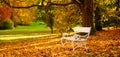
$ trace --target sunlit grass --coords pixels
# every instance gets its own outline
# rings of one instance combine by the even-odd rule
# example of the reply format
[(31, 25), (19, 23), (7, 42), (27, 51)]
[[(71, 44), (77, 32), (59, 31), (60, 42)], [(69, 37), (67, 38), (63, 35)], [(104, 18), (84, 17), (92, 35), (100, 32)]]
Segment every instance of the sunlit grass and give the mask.
[(32, 24), (29, 26), (18, 26), (13, 29), (4, 30), (0, 30), (0, 35), (7, 34), (12, 34), (25, 33), (33, 32), (46, 31), (50, 31), (50, 28), (48, 27), (44, 24), (32, 23), (34, 24)]
[(46, 34), (44, 35), (35, 35), (37, 36), (31, 35), (32, 36), (28, 35), (30, 36), (25, 36), (19, 35), (13, 36), (9, 37), (11, 36), (7, 37), (1, 37), (0, 40), (12, 40), (21, 39), (34, 38), (39, 38), (49, 36), (53, 36), (58, 34)]
[(27, 36), (17, 36), (17, 34), (15, 38), (15, 36), (13, 37), (2, 37), (4, 38), (0, 37), (0, 45), (6, 45), (12, 43), (19, 43), (26, 42), (27, 43), (29, 41), (35, 41), (41, 39), (47, 39), (45, 38), (50, 39), (51, 37), (58, 36), (58, 34), (47, 34), (43, 35), (39, 35), (33, 36), (35, 35)]

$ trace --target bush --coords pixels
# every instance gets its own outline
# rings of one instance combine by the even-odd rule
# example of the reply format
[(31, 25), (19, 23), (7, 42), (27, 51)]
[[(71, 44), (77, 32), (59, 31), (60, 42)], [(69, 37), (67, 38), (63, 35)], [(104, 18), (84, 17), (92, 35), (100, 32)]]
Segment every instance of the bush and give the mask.
[(22, 24), (22, 21), (19, 19), (12, 19), (13, 23), (14, 23), (14, 27), (16, 27)]
[(120, 26), (120, 18), (117, 16), (109, 16), (107, 21), (102, 21), (103, 25), (102, 23), (103, 27), (109, 27), (113, 26), (116, 27)]
[(20, 19), (12, 19), (12, 20), (14, 23), (14, 27), (16, 27), (20, 25), (21, 26), (27, 26), (31, 25), (32, 22), (28, 21), (24, 21)]
[(9, 20), (4, 20), (0, 21), (0, 29), (13, 29), (14, 28), (14, 24), (13, 21)]

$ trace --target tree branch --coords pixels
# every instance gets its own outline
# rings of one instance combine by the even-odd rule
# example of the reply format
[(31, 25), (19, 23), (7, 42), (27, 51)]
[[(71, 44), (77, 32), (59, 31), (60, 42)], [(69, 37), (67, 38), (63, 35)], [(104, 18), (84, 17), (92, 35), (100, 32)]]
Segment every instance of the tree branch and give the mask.
[[(3, 0), (4, 3), (10, 7), (15, 8), (29, 8), (37, 6), (38, 7), (45, 7), (45, 5), (35, 5), (23, 6), (18, 6), (10, 5), (10, 3), (5, 0)], [(66, 6), (72, 4), (76, 4), (80, 5), (80, 3), (78, 1), (74, 0), (71, 1), (71, 2), (63, 4), (61, 4), (49, 2), (48, 3), (46, 6), (54, 6), (52, 5), (61, 6)]]
[(66, 6), (71, 4), (75, 4), (72, 2), (71, 2), (64, 4), (59, 4), (50, 2), (50, 5), (62, 6)]
[(3, 3), (3, 0), (1, 0), (0, 3)]
[(80, 9), (83, 7), (83, 2), (82, 2), (79, 0), (72, 0), (72, 2), (76, 4)]
[(37, 6), (40, 7), (44, 7), (44, 5), (36, 5), (24, 6), (18, 6), (10, 5), (10, 3), (9, 3), (5, 0), (3, 0), (4, 3), (10, 7), (15, 8), (29, 8)]

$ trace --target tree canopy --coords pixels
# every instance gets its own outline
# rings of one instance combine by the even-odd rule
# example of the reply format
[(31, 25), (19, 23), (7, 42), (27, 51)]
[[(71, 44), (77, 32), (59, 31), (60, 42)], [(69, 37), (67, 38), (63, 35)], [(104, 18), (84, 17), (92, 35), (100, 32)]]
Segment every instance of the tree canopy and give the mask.
[[(46, 23), (51, 29), (52, 31), (53, 29), (53, 27), (57, 27), (53, 25), (55, 25), (55, 23), (60, 23), (58, 24), (63, 23), (61, 24), (69, 27), (68, 29), (72, 27), (72, 26), (71, 25), (78, 23), (80, 22), (82, 26), (91, 26), (92, 28), (92, 33), (90, 34), (94, 34), (95, 30), (102, 30), (102, 27), (106, 26), (105, 23), (108, 23), (108, 19), (110, 20), (111, 17), (110, 16), (115, 16), (117, 14), (117, 21), (118, 23), (119, 17), (119, 16), (120, 15), (115, 12), (119, 12), (120, 4), (120, 0), (103, 0), (105, 1), (101, 0), (1, 0), (0, 3), (1, 5), (4, 4), (11, 8), (12, 10), (11, 19), (15, 22), (13, 23), (18, 23), (18, 21), (22, 23), (23, 24), (29, 24), (32, 20), (36, 19), (38, 15), (37, 14), (39, 11), (36, 10), (41, 10), (41, 9), (45, 10), (45, 15), (43, 15), (48, 17), (44, 19), (47, 20), (48, 23)], [(49, 8), (53, 7), (52, 10)], [(53, 14), (54, 12), (54, 16), (52, 15), (51, 14), (51, 13)], [(50, 16), (55, 17), (53, 18), (50, 17)], [(113, 25), (109, 20), (109, 24), (111, 23)], [(115, 13), (116, 13), (116, 14), (114, 15), (112, 14)], [(70, 26), (66, 25), (67, 24), (69, 24)], [(67, 23), (65, 24), (65, 20)], [(74, 23), (72, 24), (70, 25), (71, 24), (69, 23)], [(29, 20), (30, 22), (27, 21)], [(110, 9), (111, 8), (113, 9)], [(58, 14), (55, 14), (56, 13)], [(72, 22), (71, 21), (72, 19)], [(76, 22), (77, 21), (79, 22)]]

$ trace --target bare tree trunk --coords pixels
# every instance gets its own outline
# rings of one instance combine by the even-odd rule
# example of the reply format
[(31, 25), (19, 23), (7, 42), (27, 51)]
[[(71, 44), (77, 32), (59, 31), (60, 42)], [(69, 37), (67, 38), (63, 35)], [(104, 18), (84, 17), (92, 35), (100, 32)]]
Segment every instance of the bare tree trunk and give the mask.
[(92, 27), (91, 34), (94, 34), (95, 33), (95, 29), (93, 23), (94, 25), (93, 18), (93, 12), (94, 14), (93, 7), (93, 0), (84, 0), (84, 5), (81, 9), (82, 13), (82, 26), (89, 27), (89, 26)]
[(101, 17), (100, 11), (101, 11), (99, 6), (97, 6), (95, 12), (95, 28), (97, 31), (101, 31), (102, 30)]
[(119, 11), (120, 9), (120, 0), (117, 0), (116, 4), (117, 2), (117, 6), (116, 11)]

